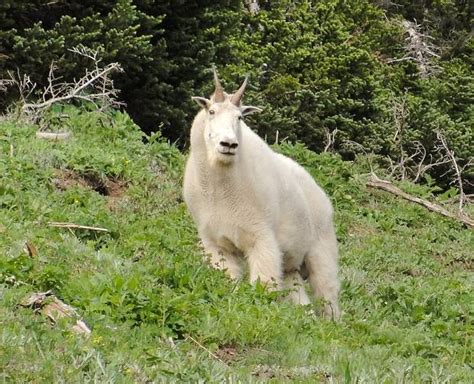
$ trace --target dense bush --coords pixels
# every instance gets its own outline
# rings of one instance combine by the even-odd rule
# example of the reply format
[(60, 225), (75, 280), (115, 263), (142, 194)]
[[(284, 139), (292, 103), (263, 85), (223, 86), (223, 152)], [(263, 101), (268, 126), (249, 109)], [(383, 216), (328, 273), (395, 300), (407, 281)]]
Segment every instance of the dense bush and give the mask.
[[(82, 45), (99, 51), (105, 63), (118, 61), (126, 71), (115, 79), (117, 87), (122, 90), (122, 98), (127, 104), (127, 110), (141, 127), (148, 132), (160, 129), (173, 140), (184, 138), (192, 105), (190, 98), (208, 79), (206, 75), (214, 59), (214, 41), (218, 38), (224, 39), (232, 25), (233, 9), (240, 9), (240, 1), (225, 0), (221, 1), (200, 0), (188, 1), (175, 0), (159, 2), (123, 0), (111, 1), (78, 1), (58, 2), (42, 1), (20, 2), (7, 0), (0, 5), (0, 52), (6, 52), (0, 58), (0, 78), (7, 77), (6, 71), (19, 69), (23, 73), (29, 74), (38, 85), (45, 85), (50, 65), (53, 59), (58, 68), (57, 74), (68, 80), (80, 77), (89, 63), (85, 59), (81, 60), (69, 50), (75, 46)], [(6, 104), (18, 96), (13, 92), (8, 95)]]
[[(259, 13), (248, 13), (242, 0), (173, 0), (162, 2), (122, 0), (101, 2), (87, 1), (52, 2), (40, 0), (25, 3), (6, 0), (0, 7), (0, 69), (0, 77), (6, 77), (6, 71), (19, 69), (41, 85), (45, 83), (50, 63), (54, 60), (65, 79), (77, 78), (89, 63), (76, 57), (68, 50), (80, 44), (99, 50), (106, 62), (119, 61), (126, 71), (115, 78), (131, 117), (147, 132), (161, 130), (164, 136), (185, 147), (189, 124), (196, 110), (190, 99), (192, 94), (207, 95), (212, 90), (210, 67), (216, 64), (228, 89), (235, 88), (247, 72), (251, 77), (251, 84), (247, 93), (247, 100), (264, 108), (264, 113), (255, 119), (253, 125), (272, 142), (276, 136), (302, 142), (318, 152), (325, 147), (328, 134), (336, 130), (334, 149), (347, 158), (354, 157), (354, 147), (347, 146), (348, 140), (362, 144), (367, 150), (396, 159), (413, 150), (415, 140), (421, 142), (431, 155), (436, 149), (436, 130), (441, 130), (462, 164), (473, 154), (474, 148), (472, 136), (474, 84), (472, 77), (473, 40), (470, 34), (471, 18), (467, 2), (454, 0), (416, 2), (402, 1), (395, 7), (392, 2), (361, 0), (354, 1), (332, 0), (317, 2), (313, 0), (264, 2)], [(430, 76), (425, 76), (415, 61), (407, 59), (407, 33), (402, 24), (403, 20), (420, 23), (419, 32), (431, 37), (423, 37), (437, 56), (426, 58), (434, 69)], [(432, 175), (446, 182), (445, 168)], [(394, 113), (401, 102), (405, 109), (403, 117)], [(18, 95), (11, 91), (2, 107)], [(404, 129), (396, 135), (397, 126)]]
[[(426, 28), (418, 30), (433, 38), (423, 37), (437, 56), (423, 58), (433, 70), (427, 76), (422, 72), (418, 62), (409, 59), (408, 34), (402, 24), (403, 16), (413, 23), (421, 8), (408, 5), (386, 11), (368, 1), (345, 2), (339, 0), (316, 2), (307, 0), (298, 2), (282, 1), (254, 15), (246, 14), (241, 21), (240, 33), (226, 43), (232, 47), (233, 58), (224, 73), (228, 74), (251, 72), (255, 91), (249, 95), (255, 102), (265, 107), (265, 113), (258, 119), (260, 133), (272, 139), (277, 136), (303, 141), (310, 149), (321, 151), (327, 143), (327, 134), (336, 131), (334, 148), (346, 158), (353, 157), (354, 146), (347, 146), (347, 140), (362, 144), (366, 150), (397, 159), (414, 152), (415, 142), (419, 142), (427, 149), (427, 159), (434, 155), (437, 147), (436, 130), (442, 132), (462, 165), (474, 152), (472, 129), (473, 122), (472, 105), (474, 93), (472, 77), (472, 39), (468, 38), (465, 5), (447, 1), (435, 4), (432, 8), (421, 6), (425, 11)], [(447, 181), (446, 168), (440, 167), (432, 170), (434, 176)], [(404, 112), (396, 113), (402, 103)], [(447, 25), (454, 29), (449, 33)]]

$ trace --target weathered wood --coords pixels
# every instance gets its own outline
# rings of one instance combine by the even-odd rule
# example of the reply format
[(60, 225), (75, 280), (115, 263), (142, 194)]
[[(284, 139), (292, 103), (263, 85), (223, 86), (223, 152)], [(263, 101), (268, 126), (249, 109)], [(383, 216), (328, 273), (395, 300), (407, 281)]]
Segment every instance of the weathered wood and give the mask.
[(66, 304), (53, 295), (51, 290), (44, 292), (34, 293), (23, 300), (20, 305), (27, 307), (31, 307), (35, 312), (39, 313), (48, 318), (53, 325), (56, 324), (59, 319), (64, 318), (71, 318), (77, 321), (70, 327), (74, 332), (89, 335), (91, 331), (82, 319), (80, 319), (75, 309), (69, 305)]
[(97, 231), (105, 232), (109, 232), (109, 230), (104, 228), (98, 227), (88, 226), (71, 223), (63, 222), (48, 222), (47, 225), (53, 227), (67, 228), (74, 229), (81, 229)]
[(37, 131), (36, 133), (36, 137), (42, 139), (53, 140), (57, 140), (57, 141), (61, 140), (65, 140), (70, 138), (72, 134), (69, 132), (49, 132)]

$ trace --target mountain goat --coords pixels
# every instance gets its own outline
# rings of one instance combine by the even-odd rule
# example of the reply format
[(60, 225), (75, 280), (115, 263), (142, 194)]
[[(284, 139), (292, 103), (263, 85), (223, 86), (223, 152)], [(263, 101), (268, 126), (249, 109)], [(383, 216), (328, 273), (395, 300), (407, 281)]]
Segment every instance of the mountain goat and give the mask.
[(274, 151), (244, 123), (243, 117), (261, 110), (257, 107), (240, 105), (247, 82), (247, 78), (234, 94), (225, 93), (214, 70), (215, 90), (211, 98), (192, 97), (202, 108), (195, 118), (191, 130), (191, 146), (184, 177), (184, 199), (195, 222), (202, 242), (213, 266), (225, 270), (235, 280), (242, 276), (243, 262), (247, 261), (251, 283), (259, 280), (271, 288), (290, 289), (290, 299), (301, 304), (311, 304), (303, 284), (306, 276), (316, 297), (324, 299), (326, 316), (336, 319), (340, 316), (338, 301), (339, 282), (338, 277), (338, 253), (336, 236), (334, 231), (332, 206), (327, 196), (304, 169), (294, 161)]

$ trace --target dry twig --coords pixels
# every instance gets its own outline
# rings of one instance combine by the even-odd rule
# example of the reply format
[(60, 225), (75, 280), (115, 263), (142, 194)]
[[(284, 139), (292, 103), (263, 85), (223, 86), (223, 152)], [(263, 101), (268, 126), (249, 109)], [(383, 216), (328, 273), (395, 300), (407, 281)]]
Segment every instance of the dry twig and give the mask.
[(327, 152), (333, 149), (334, 149), (335, 139), (336, 134), (339, 132), (337, 128), (335, 128), (332, 132), (327, 128), (325, 127), (326, 142), (325, 145), (323, 152)]
[(114, 86), (110, 75), (114, 72), (121, 72), (123, 68), (117, 63), (112, 63), (105, 66), (100, 66), (101, 60), (98, 56), (98, 52), (89, 50), (85, 48), (77, 48), (70, 50), (79, 55), (89, 58), (93, 61), (95, 69), (91, 70), (87, 70), (84, 76), (78, 80), (73, 82), (60, 82), (61, 78), (54, 75), (57, 68), (54, 63), (51, 64), (48, 79), (48, 84), (45, 89), (42, 97), (43, 101), (35, 103), (23, 103), (22, 110), (28, 115), (32, 115), (36, 120), (41, 113), (55, 103), (65, 102), (73, 99), (77, 99), (92, 103), (99, 109), (122, 106), (124, 103), (117, 101), (118, 91)]
[(440, 131), (436, 131), (437, 137), (440, 142), (440, 148), (445, 151), (446, 155), (446, 162), (451, 163), (451, 167), (454, 172), (455, 176), (453, 183), (456, 183), (459, 191), (459, 198), (458, 209), (460, 214), (462, 214), (464, 205), (468, 200), (464, 191), (464, 185), (463, 174), (464, 170), (469, 168), (469, 167), (473, 166), (473, 161), (471, 158), (462, 168), (458, 163), (454, 151), (450, 150), (445, 137)]
[(211, 356), (225, 365), (227, 365), (227, 363), (225, 362), (215, 354), (207, 348), (204, 346), (191, 336), (187, 334), (186, 338), (191, 340), (192, 341), (197, 345), (204, 350)]
[[(15, 85), (15, 83), (13, 79), (0, 79), (0, 92), (4, 92), (10, 87), (14, 85)], [(9, 75), (10, 77), (10, 74)]]
[(81, 229), (97, 231), (104, 232), (109, 232), (109, 230), (104, 228), (98, 227), (89, 226), (74, 224), (75, 223), (59, 222), (48, 222), (47, 225), (52, 227), (56, 227), (74, 229)]

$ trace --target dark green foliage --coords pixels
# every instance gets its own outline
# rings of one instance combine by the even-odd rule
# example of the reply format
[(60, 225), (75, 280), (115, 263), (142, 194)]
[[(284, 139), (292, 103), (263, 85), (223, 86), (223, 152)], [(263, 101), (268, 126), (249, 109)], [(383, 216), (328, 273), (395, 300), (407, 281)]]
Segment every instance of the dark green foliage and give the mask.
[(299, 139), (316, 151), (324, 148), (325, 132), (331, 132), (337, 128), (339, 132), (337, 149), (341, 149), (340, 143), (346, 139), (355, 140), (369, 147), (376, 134), (371, 128), (380, 116), (380, 110), (376, 98), (387, 71), (378, 56), (390, 55), (399, 41), (396, 28), (383, 20), (383, 12), (365, 2), (347, 3), (337, 1), (323, 2), (302, 1), (297, 3), (284, 1), (271, 6), (270, 10), (253, 15), (246, 15), (242, 22), (241, 33), (230, 42), (235, 58), (226, 69), (226, 73), (252, 73), (252, 85), (259, 90), (256, 95), (249, 92), (249, 98), (265, 107), (265, 112), (259, 119), (259, 131), (273, 139), (278, 130), (281, 137), (287, 137), (292, 141)]
[[(354, 141), (364, 146), (366, 151), (396, 159), (413, 152), (417, 141), (427, 149), (426, 162), (437, 148), (436, 130), (441, 130), (462, 166), (474, 152), (472, 139), (474, 86), (472, 77), (473, 67), (472, 10), (469, 2), (460, 0), (413, 1), (341, 0), (317, 1), (312, 0), (261, 2), (261, 10), (255, 14), (247, 13), (242, 0), (98, 1), (39, 1), (21, 2), (6, 0), (0, 6), (0, 77), (6, 77), (6, 70), (19, 70), (30, 75), (40, 86), (45, 84), (50, 63), (54, 60), (58, 68), (58, 74), (68, 81), (81, 76), (90, 62), (71, 53), (69, 49), (81, 45), (98, 50), (106, 63), (118, 60), (126, 72), (115, 76), (116, 86), (122, 90), (121, 97), (127, 104), (126, 110), (145, 132), (161, 131), (164, 136), (186, 148), (189, 128), (197, 107), (189, 100), (192, 95), (208, 96), (212, 90), (211, 65), (216, 65), (229, 92), (236, 88), (246, 74), (250, 74), (250, 84), (246, 96), (247, 102), (265, 108), (260, 116), (250, 118), (251, 125), (271, 142), (277, 137), (302, 142), (312, 150), (320, 151), (327, 145), (327, 135), (337, 130), (332, 148), (346, 159), (353, 159), (357, 152), (346, 141)], [(403, 20), (420, 23), (419, 31), (429, 36), (425, 38), (439, 57), (430, 57), (430, 64), (437, 70), (429, 77), (422, 76), (416, 61), (407, 59), (407, 34), (402, 25)], [(445, 188), (452, 179), (446, 168), (431, 169), (431, 175)], [(403, 99), (407, 114), (402, 121), (396, 121), (394, 110)], [(12, 90), (1, 103), (3, 108), (19, 96)], [(397, 124), (403, 125), (402, 135), (396, 134)]]
[[(124, 74), (116, 75), (116, 86), (122, 90), (121, 97), (127, 104), (127, 110), (146, 132), (160, 130), (172, 140), (180, 139), (184, 143), (189, 121), (189, 112), (193, 110), (190, 98), (203, 85), (203, 79), (208, 82), (209, 69), (215, 60), (214, 40), (217, 34), (223, 39), (235, 25), (232, 21), (233, 9), (240, 9), (240, 1), (171, 1), (163, 2), (120, 0), (107, 2), (85, 1), (52, 2), (46, 1), (31, 2), (27, 7), (23, 2), (5, 2), (0, 5), (0, 51), (7, 54), (0, 57), (0, 77), (6, 77), (6, 70), (20, 71), (29, 75), (40, 87), (45, 85), (50, 65), (53, 60), (58, 68), (57, 75), (69, 81), (82, 75), (90, 62), (71, 53), (69, 49), (81, 45), (97, 50), (105, 63), (116, 61), (124, 67)], [(19, 96), (12, 91), (6, 101), (14, 100)], [(215, 26), (216, 19), (221, 21)]]
[[(337, 129), (333, 148), (347, 158), (354, 157), (354, 147), (346, 144), (348, 140), (362, 144), (366, 150), (388, 156), (397, 161), (402, 151), (412, 154), (417, 140), (427, 149), (427, 162), (435, 155), (437, 144), (436, 129), (444, 134), (462, 166), (474, 152), (472, 130), (473, 121), (472, 106), (474, 95), (471, 59), (467, 58), (473, 41), (467, 37), (464, 46), (456, 54), (443, 51), (447, 37), (440, 26), (430, 42), (441, 48), (442, 60), (433, 59), (438, 68), (438, 73), (428, 78), (422, 78), (414, 61), (389, 62), (393, 59), (402, 58), (407, 54), (405, 32), (401, 24), (400, 13), (412, 20), (420, 8), (396, 7), (391, 12), (393, 19), (387, 19), (383, 10), (367, 1), (348, 2), (340, 1), (315, 2), (307, 0), (296, 2), (285, 1), (270, 5), (256, 15), (245, 15), (241, 22), (241, 32), (230, 41), (234, 58), (223, 72), (228, 78), (236, 73), (251, 72), (253, 91), (248, 92), (248, 99), (265, 109), (255, 127), (271, 141), (278, 136), (301, 141), (314, 150), (321, 151), (327, 143), (327, 134)], [(455, 4), (445, 2), (426, 15), (427, 19), (448, 17), (454, 10)], [(432, 170), (432, 175), (447, 183), (451, 178), (446, 176), (447, 166)], [(396, 105), (404, 99), (407, 116), (395, 117)], [(460, 33), (467, 29), (461, 17), (453, 26)], [(401, 134), (396, 136), (397, 124), (403, 127)], [(465, 4), (459, 4), (460, 9), (466, 11)]]

